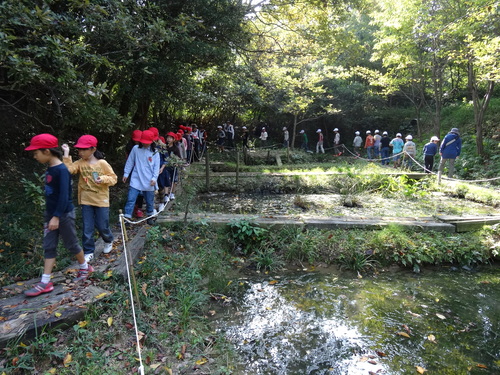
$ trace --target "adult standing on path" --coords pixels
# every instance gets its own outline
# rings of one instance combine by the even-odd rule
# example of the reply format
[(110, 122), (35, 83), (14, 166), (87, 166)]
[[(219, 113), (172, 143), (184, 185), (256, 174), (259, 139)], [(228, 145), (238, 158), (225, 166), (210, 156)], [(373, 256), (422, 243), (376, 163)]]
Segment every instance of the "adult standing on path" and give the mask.
[(226, 133), (227, 143), (228, 148), (234, 148), (234, 143), (235, 131), (234, 127), (230, 121), (227, 121), (226, 124), (226, 128), (224, 129)]
[(316, 153), (319, 153), (320, 151), (324, 154), (325, 153), (323, 145), (324, 141), (324, 137), (321, 129), (319, 129), (315, 132), (318, 134), (318, 141), (316, 147)]
[(454, 168), (455, 160), (460, 156), (462, 143), (459, 132), (458, 128), (452, 128), (448, 134), (444, 138), (441, 144), (440, 149), (441, 160), (439, 165), (438, 174), (438, 183), (440, 183), (442, 174), (444, 170), (445, 165), (448, 161), (448, 177), (451, 179), (454, 173)]
[(336, 156), (340, 156), (342, 153), (340, 146), (340, 135), (339, 130), (340, 129), (336, 128), (334, 130), (334, 153)]
[(374, 138), (374, 155), (375, 159), (379, 159), (380, 157), (381, 148), (381, 144), (380, 142), (382, 138), (380, 134), (379, 135), (379, 130), (375, 130)]

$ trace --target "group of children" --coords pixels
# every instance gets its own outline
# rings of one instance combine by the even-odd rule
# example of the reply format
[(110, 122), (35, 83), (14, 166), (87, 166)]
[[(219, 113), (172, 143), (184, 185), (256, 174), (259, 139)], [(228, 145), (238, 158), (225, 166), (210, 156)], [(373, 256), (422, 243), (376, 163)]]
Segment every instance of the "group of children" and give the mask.
[[(96, 229), (104, 242), (103, 254), (112, 252), (114, 239), (109, 222), (109, 187), (117, 184), (117, 176), (110, 165), (103, 158), (102, 153), (97, 150), (98, 139), (91, 135), (82, 135), (73, 147), (78, 150), (79, 160), (73, 162), (68, 144), (64, 144), (59, 149), (59, 140), (53, 135), (45, 133), (34, 136), (25, 150), (33, 151), (33, 157), (39, 162), (47, 165), (44, 194), (46, 202), (44, 216), (44, 233), (43, 238), (44, 260), (43, 274), (40, 281), (24, 292), (25, 296), (32, 297), (51, 292), (54, 288), (51, 278), (57, 254), (57, 247), (60, 237), (67, 250), (76, 257), (80, 268), (74, 282), (85, 280), (94, 269), (90, 263), (94, 256), (95, 246), (94, 234)], [(131, 220), (134, 214), (138, 217), (143, 215), (138, 201), (139, 195), (146, 201), (146, 215), (151, 216), (156, 213), (154, 206), (155, 191), (160, 190), (162, 205), (175, 198), (172, 188), (177, 178), (176, 173), (178, 165), (185, 165), (194, 159), (193, 144), (204, 144), (205, 138), (198, 131), (194, 133), (192, 127), (185, 127), (181, 125), (178, 133), (170, 132), (161, 138), (157, 129), (152, 127), (144, 131), (137, 130), (133, 132), (131, 143), (126, 147), (127, 157), (123, 177), (123, 183), (129, 181), (129, 188), (123, 216)], [(78, 242), (75, 223), (75, 212), (72, 200), (72, 175), (78, 175), (78, 202), (82, 211), (82, 247)]]
[[(404, 141), (401, 133), (397, 133), (395, 138), (391, 140), (388, 135), (388, 132), (384, 131), (381, 136), (379, 130), (375, 130), (374, 135), (368, 129), (366, 136), (364, 147), (367, 153), (367, 158), (371, 160), (380, 159), (381, 165), (389, 165), (391, 159), (394, 163), (394, 168), (400, 167), (403, 161), (403, 167), (411, 168), (416, 157), (417, 151), (416, 145), (413, 141), (412, 135), (407, 135)], [(437, 136), (433, 136), (423, 148), (425, 168), (425, 173), (432, 173), (435, 155), (438, 153), (439, 147), (438, 145), (440, 140)], [(359, 131), (356, 131), (353, 142), (354, 152), (359, 156), (363, 142)]]

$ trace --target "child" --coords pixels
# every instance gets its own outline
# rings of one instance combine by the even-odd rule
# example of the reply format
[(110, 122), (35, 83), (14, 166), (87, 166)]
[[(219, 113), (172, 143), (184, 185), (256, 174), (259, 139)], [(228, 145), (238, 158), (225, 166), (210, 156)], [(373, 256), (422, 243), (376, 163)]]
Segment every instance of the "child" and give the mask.
[(365, 148), (367, 152), (367, 156), (369, 160), (373, 160), (374, 146), (375, 141), (373, 136), (371, 135), (371, 131), (369, 130), (367, 131), (366, 132), (366, 136), (364, 148)]
[(404, 146), (404, 142), (402, 139), (402, 135), (401, 133), (397, 133), (395, 138), (390, 141), (389, 146), (392, 147), (392, 151), (394, 163), (394, 168), (395, 168), (399, 167), (401, 163), (401, 159), (399, 154), (402, 152)]
[(320, 151), (323, 153), (325, 153), (323, 145), (324, 143), (324, 137), (321, 129), (319, 129), (315, 132), (318, 134), (318, 141), (316, 147), (316, 153), (319, 153)]
[(429, 143), (426, 144), (423, 149), (424, 158), (425, 172), (426, 173), (431, 173), (433, 169), (435, 155), (437, 154), (439, 148), (438, 144), (440, 140), (437, 136), (432, 136)]
[(72, 190), (70, 173), (60, 159), (62, 154), (58, 147), (58, 139), (50, 134), (39, 134), (32, 138), (29, 146), (24, 150), (34, 150), (33, 157), (39, 162), (48, 166), (45, 176), (45, 187), (46, 207), (44, 215), (44, 235), (43, 239), (44, 257), (44, 268), (41, 281), (23, 293), (27, 296), (31, 297), (50, 292), (55, 288), (50, 280), (57, 253), (57, 247), (60, 235), (67, 250), (76, 256), (80, 268), (76, 278), (75, 282), (87, 279), (89, 273), (94, 271), (93, 267), (86, 262), (83, 251), (78, 243), (75, 226), (75, 214), (71, 196)]
[(413, 164), (413, 160), (416, 156), (416, 146), (414, 142), (412, 140), (412, 136), (410, 135), (405, 136), (406, 142), (403, 147), (404, 157), (405, 166), (410, 170)]
[(362, 145), (362, 139), (359, 131), (356, 131), (355, 133), (355, 137), (353, 141), (353, 145), (355, 154), (359, 157), (360, 155), (360, 149)]
[[(141, 136), (140, 145), (134, 146), (126, 163), (124, 171), (123, 182), (125, 183), (130, 175), (130, 183), (127, 200), (124, 211), (124, 217), (131, 219), (137, 196), (142, 190), (146, 203), (146, 214), (149, 216), (154, 214), (154, 193), (156, 189), (157, 180), (160, 166), (160, 157), (153, 143), (155, 136), (150, 130), (144, 130)], [(147, 223), (151, 225), (154, 221), (150, 218)]]
[(115, 185), (117, 181), (117, 177), (112, 168), (103, 158), (103, 155), (96, 149), (98, 141), (93, 135), (83, 135), (78, 140), (74, 147), (78, 149), (80, 160), (73, 163), (72, 159), (69, 155), (70, 148), (66, 143), (61, 146), (64, 152), (63, 161), (71, 174), (79, 174), (78, 189), (78, 202), (81, 206), (82, 212), (83, 226), (82, 243), (85, 255), (85, 261), (90, 262), (94, 257), (95, 246), (94, 233), (96, 228), (105, 243), (103, 253), (107, 254), (111, 252), (114, 238), (109, 226), (109, 186)]

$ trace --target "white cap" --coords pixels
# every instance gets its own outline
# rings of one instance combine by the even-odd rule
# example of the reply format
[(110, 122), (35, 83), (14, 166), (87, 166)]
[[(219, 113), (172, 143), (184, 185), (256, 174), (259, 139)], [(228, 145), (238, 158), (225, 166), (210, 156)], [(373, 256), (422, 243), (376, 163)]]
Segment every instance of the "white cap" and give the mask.
[(373, 133), (378, 134), (379, 132), (379, 130), (375, 130), (375, 132)]
[(355, 135), (360, 135), (360, 133), (361, 132), (357, 131), (356, 130)]
[(332, 131), (337, 132), (340, 130), (337, 128), (336, 128)]
[(222, 128), (222, 126), (220, 125), (218, 126), (216, 127), (218, 128)]
[(286, 126), (285, 128), (284, 126), (282, 130), (284, 131), (287, 130)]
[(397, 137), (402, 137), (402, 134), (401, 133), (397, 133), (396, 136)]
[(321, 129), (319, 129), (315, 132), (318, 133), (322, 132), (321, 131)]
[(305, 131), (303, 130), (301, 130), (300, 133), (301, 134), (305, 133)]
[(383, 135), (388, 135), (388, 133), (389, 132), (385, 131), (384, 130)]
[(368, 130), (367, 129), (366, 134), (371, 134), (371, 132), (372, 131)]
[(439, 138), (436, 136), (432, 136), (430, 140), (431, 142), (434, 141), (439, 141)]
[(262, 130), (265, 130), (267, 128), (263, 127), (262, 126)]
[(247, 129), (247, 127), (245, 126), (243, 126), (242, 129)]
[(410, 140), (412, 140), (412, 135), (407, 135), (405, 138), (405, 139)]

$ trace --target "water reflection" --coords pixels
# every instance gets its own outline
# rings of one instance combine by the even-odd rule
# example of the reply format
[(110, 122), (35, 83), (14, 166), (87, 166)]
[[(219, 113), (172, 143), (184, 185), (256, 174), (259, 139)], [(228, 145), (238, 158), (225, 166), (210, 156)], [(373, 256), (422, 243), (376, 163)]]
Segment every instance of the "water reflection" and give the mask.
[(415, 374), (418, 365), (434, 374), (500, 373), (500, 345), (497, 339), (500, 326), (500, 268), (491, 268), (479, 273), (459, 272), (428, 272), (422, 275), (407, 273), (389, 273), (361, 279), (349, 277), (337, 277), (330, 274), (306, 273), (284, 276), (279, 279), (266, 278), (245, 281), (247, 288), (236, 301), (234, 307), (226, 311), (217, 323), (234, 345), (240, 357), (234, 373), (239, 374)]

